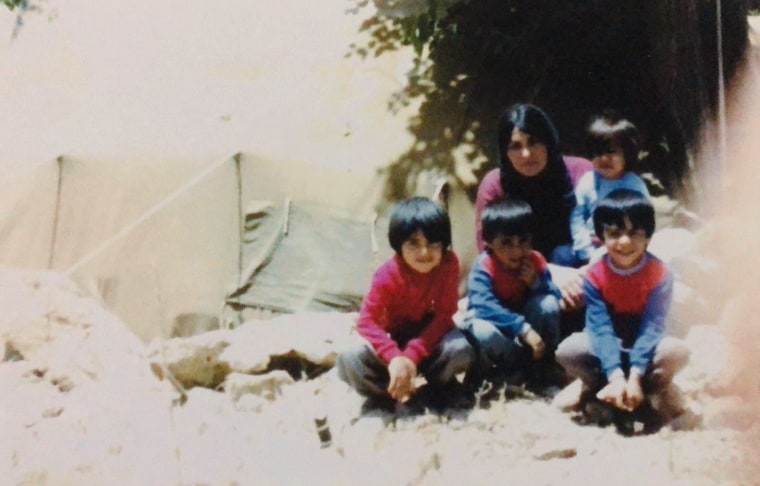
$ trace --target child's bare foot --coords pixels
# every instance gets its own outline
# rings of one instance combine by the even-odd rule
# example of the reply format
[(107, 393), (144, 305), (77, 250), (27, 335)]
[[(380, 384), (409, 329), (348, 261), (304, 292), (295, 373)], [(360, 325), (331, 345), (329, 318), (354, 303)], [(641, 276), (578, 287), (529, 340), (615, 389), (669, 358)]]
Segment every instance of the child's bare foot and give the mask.
[(552, 405), (564, 412), (567, 412), (580, 410), (584, 407), (585, 403), (591, 396), (591, 391), (580, 379), (576, 379), (555, 395), (552, 401)]

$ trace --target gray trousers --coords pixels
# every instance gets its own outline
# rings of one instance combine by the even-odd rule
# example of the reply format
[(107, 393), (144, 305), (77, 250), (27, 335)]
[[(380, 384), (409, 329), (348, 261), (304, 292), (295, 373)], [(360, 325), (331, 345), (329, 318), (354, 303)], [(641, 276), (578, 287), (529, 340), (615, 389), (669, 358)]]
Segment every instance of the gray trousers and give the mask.
[[(556, 359), (570, 376), (581, 379), (587, 387), (594, 391), (601, 389), (607, 382), (606, 376), (602, 372), (600, 360), (592, 353), (590, 340), (586, 332), (575, 332), (559, 344), (556, 354)], [(642, 387), (645, 393), (651, 393), (661, 390), (669, 385), (675, 375), (688, 363), (690, 352), (684, 343), (679, 339), (667, 335), (660, 342), (655, 349), (654, 357), (645, 372), (642, 382)]]
[[(388, 396), (387, 389), (389, 382), (389, 376), (386, 363), (378, 356), (370, 344), (362, 338), (361, 343), (339, 355), (336, 362), (339, 377), (356, 390), (360, 394), (367, 397), (373, 396), (378, 397)], [(418, 365), (418, 374), (424, 376), (430, 385), (444, 385), (452, 382), (458, 373), (468, 371), (474, 359), (474, 351), (462, 333), (457, 329), (453, 329), (442, 338), (434, 352)]]
[[(526, 363), (530, 352), (518, 339), (505, 336), (492, 322), (473, 317), (465, 319), (464, 329), (475, 341), (479, 349), (479, 358), (478, 367), (480, 372), (485, 372), (495, 367), (505, 372), (517, 369)], [(547, 356), (552, 356), (559, 340), (559, 325), (560, 313), (558, 299), (552, 295), (540, 295), (528, 300), (523, 310), (524, 317), (541, 337), (545, 343)]]

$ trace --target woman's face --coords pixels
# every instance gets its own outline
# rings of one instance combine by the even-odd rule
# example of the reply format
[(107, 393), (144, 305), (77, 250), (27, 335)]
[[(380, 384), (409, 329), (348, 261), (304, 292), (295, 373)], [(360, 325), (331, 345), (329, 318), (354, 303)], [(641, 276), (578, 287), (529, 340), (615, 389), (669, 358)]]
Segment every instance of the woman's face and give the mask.
[(541, 173), (546, 167), (548, 160), (548, 152), (545, 145), (530, 135), (514, 127), (511, 137), (510, 142), (507, 147), (507, 157), (516, 171), (520, 174), (527, 177), (534, 177)]

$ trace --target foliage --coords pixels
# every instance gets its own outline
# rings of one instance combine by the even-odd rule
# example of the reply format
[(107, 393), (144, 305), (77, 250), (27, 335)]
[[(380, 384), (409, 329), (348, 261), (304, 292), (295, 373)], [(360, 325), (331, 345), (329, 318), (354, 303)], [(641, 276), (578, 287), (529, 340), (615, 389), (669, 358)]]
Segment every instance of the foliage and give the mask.
[(24, 8), (27, 4), (27, 0), (2, 0), (3, 5), (5, 5), (8, 9), (12, 11), (17, 8)]
[[(471, 0), (450, 4), (444, 9), (430, 1), (428, 10), (403, 16), (384, 15), (381, 9), (361, 25), (361, 41), (350, 45), (349, 56), (374, 57), (405, 46), (412, 46), (417, 59), (405, 86), (389, 100), (389, 109), (396, 110), (418, 100), (422, 105), (409, 127), (418, 142), (389, 167), (395, 186), (389, 187), (389, 198), (405, 197), (413, 188), (397, 181), (411, 181), (419, 172), (432, 170), (454, 175), (467, 185), (496, 164), (494, 124), (503, 107), (519, 101), (532, 102), (544, 108), (557, 125), (565, 152), (582, 154), (584, 124), (590, 115), (608, 107), (617, 109), (639, 126), (645, 138), (645, 151), (649, 155), (640, 168), (665, 181), (668, 191), (677, 194), (688, 175), (688, 150), (698, 139), (699, 131), (716, 106), (717, 90), (715, 6), (693, 0), (646, 4), (630, 0), (616, 2), (569, 0), (563, 3), (546, 0)], [(724, 62), (729, 80), (746, 48), (746, 4), (741, 0), (723, 1)], [(463, 165), (476, 176), (469, 181), (461, 176)]]
[(29, 12), (41, 12), (42, 8), (40, 4), (46, 0), (2, 0), (3, 5), (11, 11), (15, 11), (17, 12), (15, 24), (11, 37), (13, 40), (17, 37), (24, 23), (24, 17)]

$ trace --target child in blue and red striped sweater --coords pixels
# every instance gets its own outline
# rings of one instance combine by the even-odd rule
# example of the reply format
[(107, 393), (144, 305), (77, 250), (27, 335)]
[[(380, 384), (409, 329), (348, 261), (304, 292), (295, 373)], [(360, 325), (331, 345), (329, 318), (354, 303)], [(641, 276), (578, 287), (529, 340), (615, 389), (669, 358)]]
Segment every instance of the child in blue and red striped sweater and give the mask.
[(559, 335), (559, 290), (553, 282), (545, 258), (531, 246), (535, 218), (529, 204), (521, 200), (507, 199), (486, 206), (481, 215), (481, 230), (485, 248), (473, 264), (468, 281), (468, 309), (463, 328), (475, 344), (478, 351), (477, 374), (485, 378), (500, 378), (529, 368), (538, 369), (534, 361), (551, 362)]
[[(617, 189), (601, 200), (593, 215), (596, 234), (603, 242), (607, 252), (600, 260), (590, 266), (584, 279), (584, 294), (587, 306), (584, 332), (573, 333), (559, 345), (556, 358), (568, 374), (581, 380), (583, 386), (577, 402), (594, 394), (599, 399), (623, 411), (633, 411), (641, 405), (646, 394), (661, 390), (670, 384), (674, 376), (688, 361), (689, 351), (679, 339), (666, 335), (666, 321), (672, 298), (672, 276), (666, 265), (647, 250), (655, 225), (654, 207), (646, 196), (629, 189)], [(577, 404), (568, 402), (567, 408)]]

